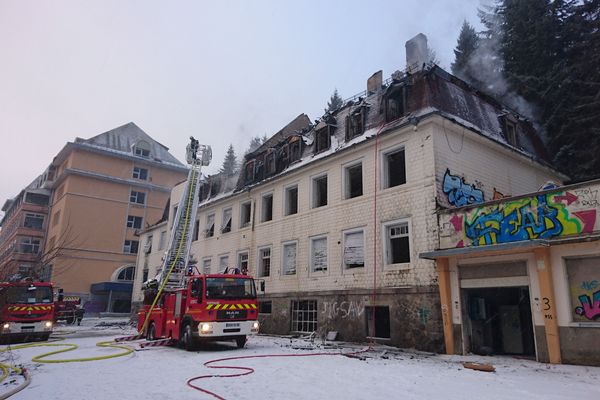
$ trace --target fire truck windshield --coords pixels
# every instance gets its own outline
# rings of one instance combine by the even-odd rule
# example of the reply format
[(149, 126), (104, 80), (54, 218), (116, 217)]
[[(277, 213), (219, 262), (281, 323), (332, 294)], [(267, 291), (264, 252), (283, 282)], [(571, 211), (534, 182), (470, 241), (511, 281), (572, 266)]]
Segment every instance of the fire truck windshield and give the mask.
[(8, 286), (0, 289), (0, 301), (4, 304), (11, 304), (22, 303), (26, 304), (37, 303), (51, 303), (53, 300), (53, 295), (51, 287), (47, 286)]
[(250, 278), (206, 278), (206, 299), (256, 299), (256, 294), (254, 280)]

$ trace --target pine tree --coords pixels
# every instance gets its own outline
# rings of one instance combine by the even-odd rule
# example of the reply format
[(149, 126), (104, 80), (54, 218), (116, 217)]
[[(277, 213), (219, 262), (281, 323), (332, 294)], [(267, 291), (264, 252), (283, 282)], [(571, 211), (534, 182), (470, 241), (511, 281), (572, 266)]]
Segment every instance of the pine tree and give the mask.
[(228, 177), (235, 176), (238, 172), (238, 164), (236, 155), (232, 144), (231, 143), (228, 149), (222, 166), (219, 172), (224, 175)]
[(451, 69), (453, 74), (469, 82), (474, 81), (468, 63), (479, 44), (479, 39), (474, 28), (465, 20), (462, 25), (456, 47), (454, 50), (455, 60), (451, 65)]
[(251, 139), (249, 146), (245, 153), (246, 154), (252, 153), (268, 140), (266, 134), (262, 137), (256, 136)]
[(325, 113), (332, 112), (333, 112), (342, 107), (343, 103), (343, 100), (339, 95), (337, 88), (336, 88), (330, 98), (325, 109)]

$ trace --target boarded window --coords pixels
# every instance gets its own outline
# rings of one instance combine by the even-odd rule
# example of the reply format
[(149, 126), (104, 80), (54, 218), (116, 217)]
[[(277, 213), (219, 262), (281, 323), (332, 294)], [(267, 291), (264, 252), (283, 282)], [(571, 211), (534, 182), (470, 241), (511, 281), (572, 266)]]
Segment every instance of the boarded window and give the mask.
[(273, 196), (272, 194), (262, 195), (261, 219), (261, 222), (264, 222), (272, 220), (273, 202)]
[(315, 208), (327, 205), (328, 200), (327, 197), (327, 175), (324, 175), (313, 179), (312, 190), (313, 188), (313, 199), (312, 203), (314, 209)]
[(210, 237), (214, 236), (214, 234), (215, 214), (209, 214), (211, 215), (207, 215), (206, 220), (205, 237)]
[(347, 199), (362, 196), (363, 191), (362, 166), (362, 162), (354, 165), (344, 168), (345, 176), (345, 198)]
[(385, 178), (384, 186), (385, 188), (401, 185), (406, 183), (406, 176), (405, 153), (404, 149), (401, 149), (384, 154), (384, 180)]
[(285, 275), (292, 275), (296, 273), (296, 261), (297, 249), (297, 245), (294, 241), (294, 243), (287, 243), (283, 245), (282, 263), (283, 269), (282, 273)]
[(364, 267), (364, 231), (356, 231), (354, 232), (349, 232), (344, 234), (344, 266), (347, 268), (351, 268)]
[(387, 264), (405, 263), (410, 262), (409, 230), (407, 221), (402, 223), (394, 224), (386, 226), (387, 246)]
[(292, 215), (298, 212), (298, 185), (290, 187), (285, 189), (285, 215)]
[(314, 271), (327, 271), (327, 237), (322, 237), (320, 238), (316, 238), (311, 240), (311, 269), (314, 273)]
[(600, 322), (600, 257), (589, 257), (585, 258), (565, 259), (571, 300), (571, 314), (573, 322)]
[(223, 211), (223, 219), (221, 228), (221, 232), (223, 233), (227, 233), (231, 231), (232, 225), (232, 208), (228, 208)]

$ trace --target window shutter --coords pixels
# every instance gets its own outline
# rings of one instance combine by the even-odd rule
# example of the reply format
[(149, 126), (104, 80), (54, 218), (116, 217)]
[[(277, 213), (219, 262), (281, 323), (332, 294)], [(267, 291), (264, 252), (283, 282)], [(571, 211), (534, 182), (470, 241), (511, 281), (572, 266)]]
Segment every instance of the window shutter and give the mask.
[(289, 244), (284, 246), (283, 262), (284, 266), (284, 274), (288, 275), (295, 274), (296, 270), (296, 244)]

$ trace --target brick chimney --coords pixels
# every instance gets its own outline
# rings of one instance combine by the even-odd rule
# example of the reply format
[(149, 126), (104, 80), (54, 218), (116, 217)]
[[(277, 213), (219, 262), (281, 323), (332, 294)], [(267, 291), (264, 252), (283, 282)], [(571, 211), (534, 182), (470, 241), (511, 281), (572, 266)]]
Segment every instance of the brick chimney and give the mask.
[(407, 41), (405, 45), (406, 51), (406, 68), (408, 72), (413, 72), (420, 71), (428, 60), (428, 55), (427, 38), (424, 34), (420, 33), (419, 34)]

